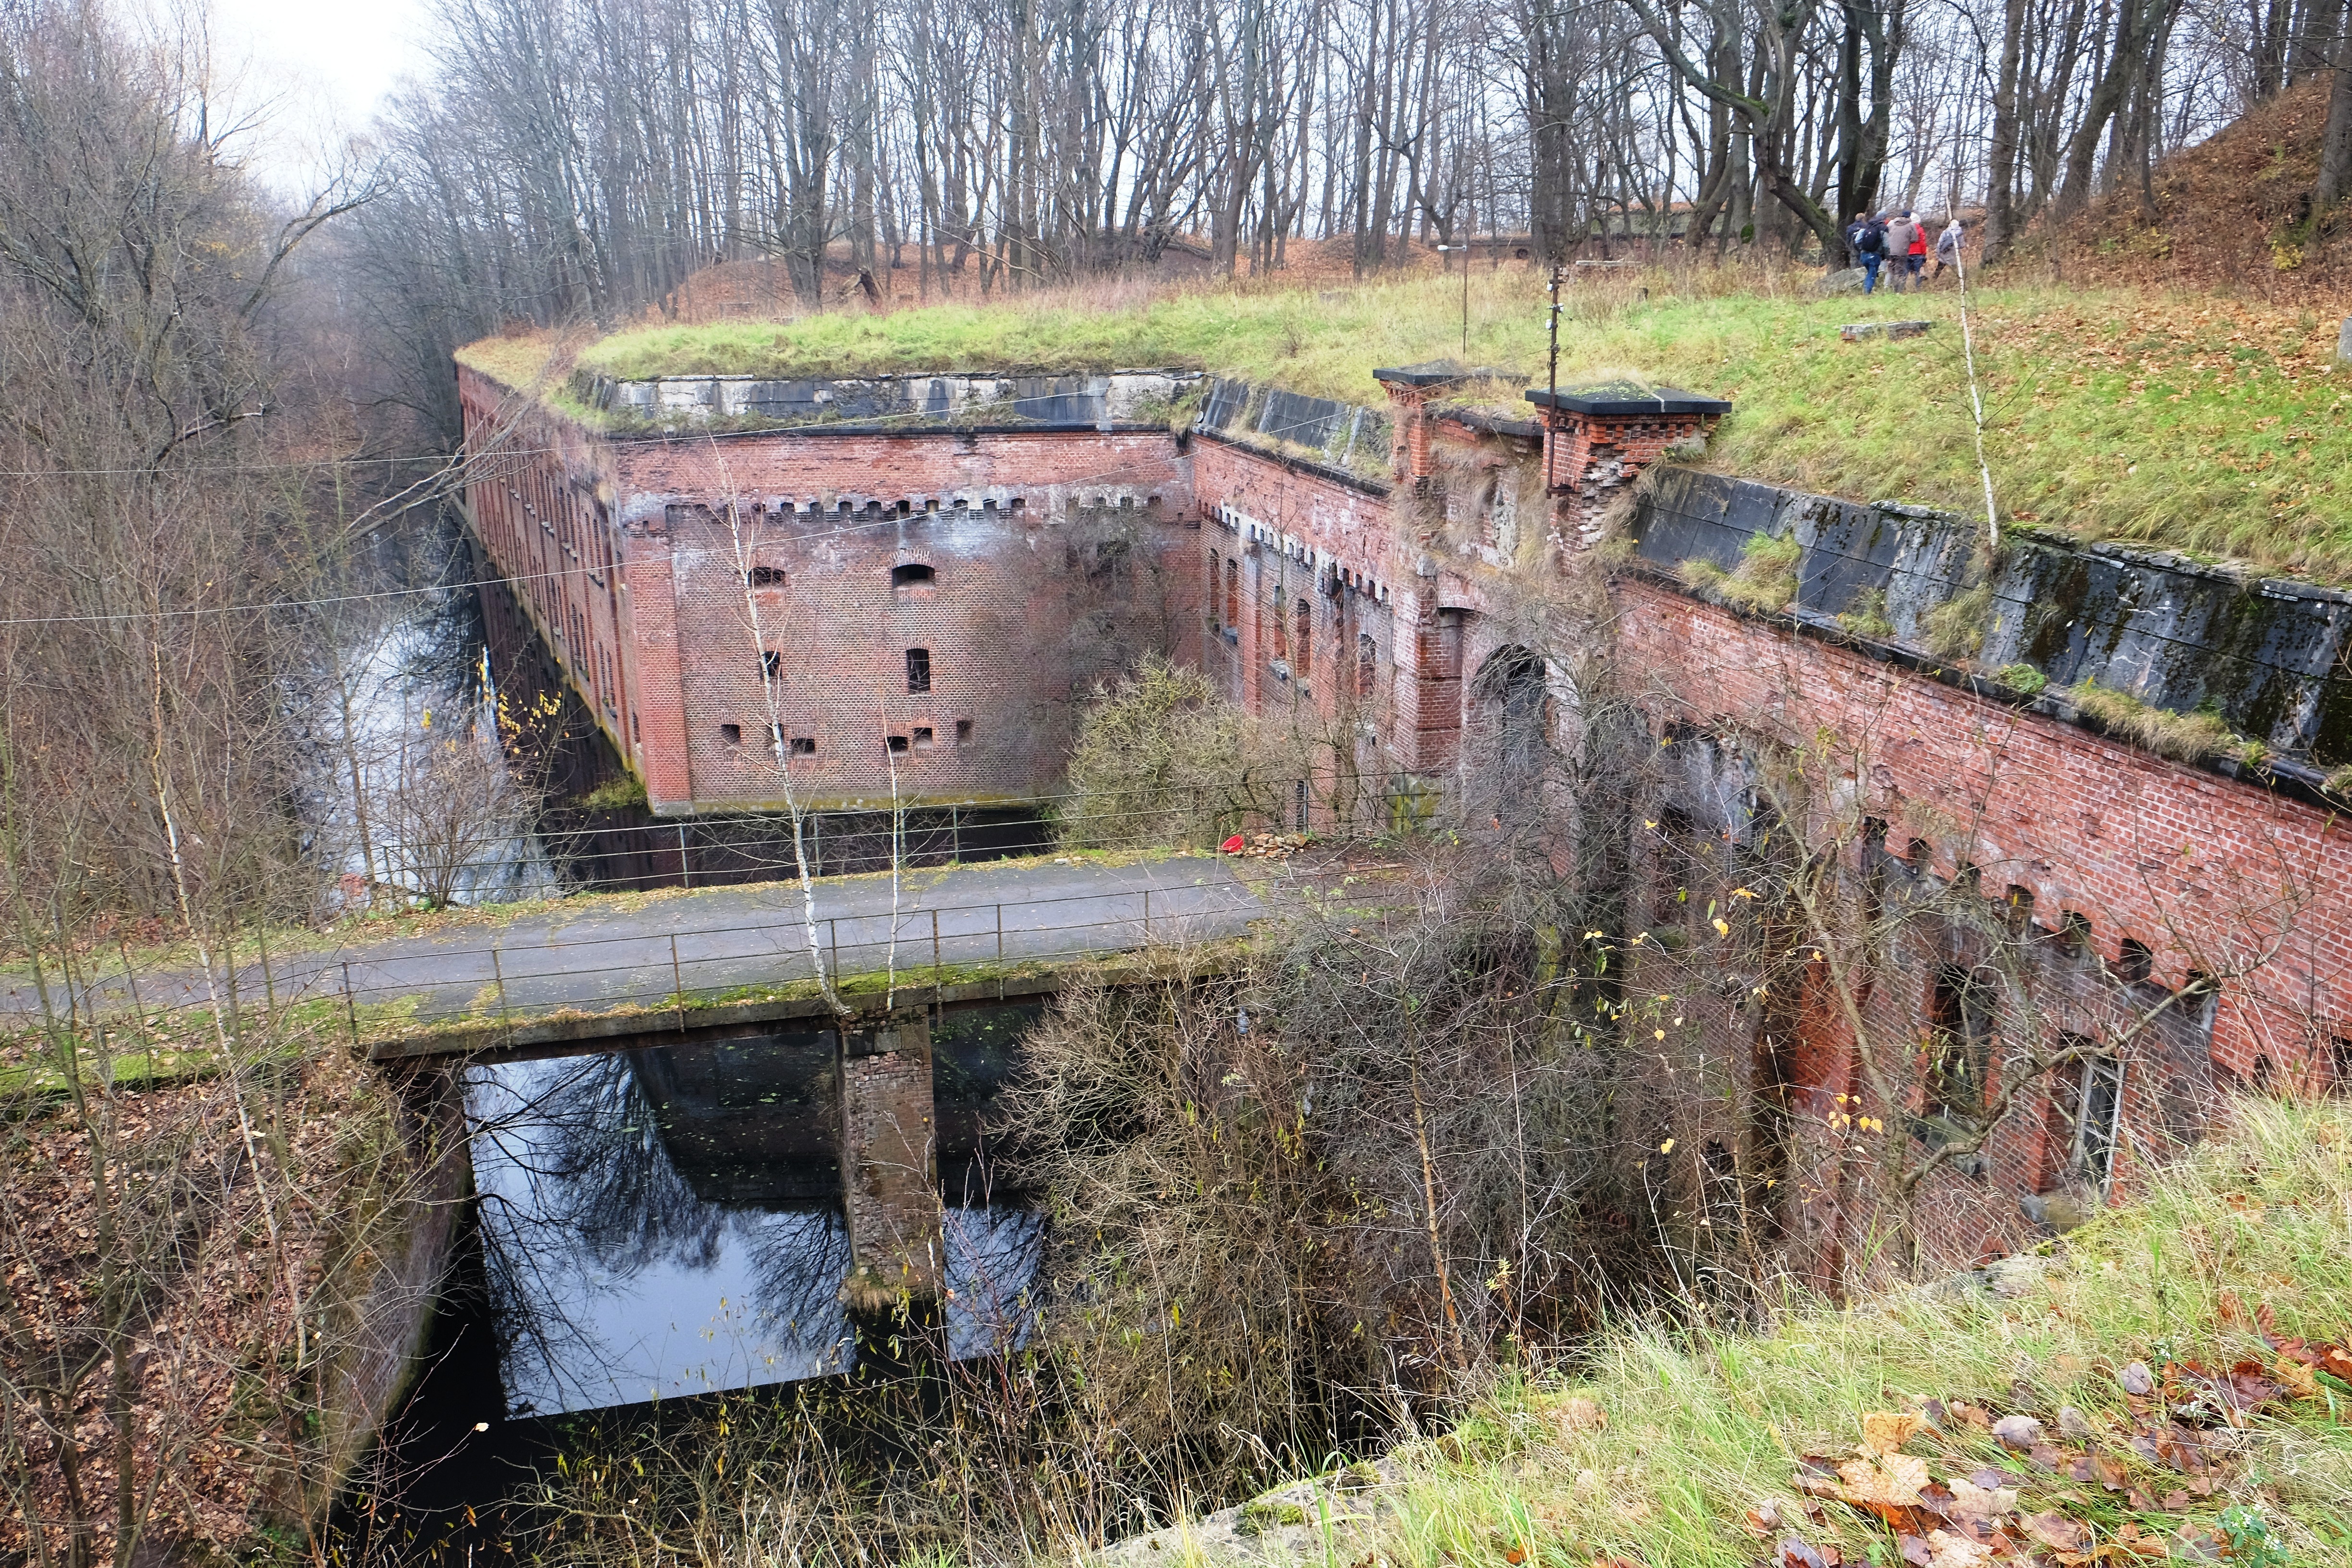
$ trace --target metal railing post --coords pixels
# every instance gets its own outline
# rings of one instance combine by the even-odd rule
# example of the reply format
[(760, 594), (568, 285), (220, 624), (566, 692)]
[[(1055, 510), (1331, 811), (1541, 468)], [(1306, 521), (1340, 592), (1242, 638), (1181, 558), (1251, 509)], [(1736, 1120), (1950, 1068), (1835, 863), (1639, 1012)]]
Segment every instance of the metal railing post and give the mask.
[(503, 1026), (511, 1028), (507, 994), (504, 986), (502, 968), (499, 945), (494, 939), (489, 950), (497, 989), (499, 1017)]
[(356, 1023), (355, 1001), (349, 961), (345, 961), (341, 964), (346, 1000), (347, 1019), (352, 1048), (357, 1051), (361, 1046)]
[(930, 912), (931, 933), (933, 952), (934, 989), (936, 993), (941, 983), (941, 954), (939, 911), (935, 907)]
[(1150, 937), (1150, 890), (1148, 887), (1142, 890), (1142, 934), (1144, 942), (1148, 944)]
[(669, 938), (678, 1027), (681, 1034), (685, 1029), (685, 995), (677, 935), (673, 932)]
[(1003, 963), (1004, 955), (1003, 943), (1003, 903), (999, 901), (993, 906), (995, 921), (995, 957), (999, 966)]
[(829, 918), (827, 921), (828, 931), (828, 941), (831, 956), (831, 973), (834, 984), (838, 986), (842, 977), (839, 959), (838, 918)]

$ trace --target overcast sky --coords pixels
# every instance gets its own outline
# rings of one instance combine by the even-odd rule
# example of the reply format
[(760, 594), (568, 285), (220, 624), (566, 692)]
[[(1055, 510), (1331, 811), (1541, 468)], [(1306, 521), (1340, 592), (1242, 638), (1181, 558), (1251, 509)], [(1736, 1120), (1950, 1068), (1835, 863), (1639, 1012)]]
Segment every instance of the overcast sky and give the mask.
[(252, 166), (275, 184), (299, 189), (319, 165), (320, 152), (365, 129), (383, 95), (403, 77), (421, 74), (425, 0), (211, 0), (215, 62), (239, 113), (262, 115), (266, 125), (246, 151)]

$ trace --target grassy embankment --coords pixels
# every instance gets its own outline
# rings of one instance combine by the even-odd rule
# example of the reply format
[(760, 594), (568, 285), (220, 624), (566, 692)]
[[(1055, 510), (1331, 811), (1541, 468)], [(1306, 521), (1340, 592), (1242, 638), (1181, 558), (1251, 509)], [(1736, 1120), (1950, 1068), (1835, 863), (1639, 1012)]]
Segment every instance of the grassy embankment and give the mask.
[[(2337, 581), (2352, 580), (2352, 367), (2333, 365), (2335, 315), (2214, 296), (1997, 285), (1976, 295), (1975, 333), (1987, 422), (1986, 449), (2002, 516), (2095, 539), (2135, 541)], [(1955, 292), (1817, 300), (1805, 275), (1696, 269), (1574, 287), (1562, 339), (1562, 383), (1632, 374), (1727, 397), (1736, 404), (1706, 461), (1725, 470), (1854, 498), (1900, 500), (1975, 512), (1983, 507)], [(869, 315), (818, 314), (790, 322), (639, 328), (586, 345), (576, 363), (621, 377), (699, 373), (819, 375), (959, 369), (1074, 370), (1142, 365), (1201, 368), (1313, 395), (1377, 404), (1371, 368), (1460, 354), (1459, 281), (1423, 277), (1337, 289), (1093, 290)], [(1508, 371), (1511, 380), (1480, 388), (1483, 399), (1513, 403), (1545, 373), (1544, 295), (1537, 274), (1510, 270), (1473, 276), (1469, 360)], [(463, 356), (514, 384), (530, 384), (547, 364), (548, 340), (509, 337), (474, 345)], [(1937, 323), (1926, 336), (1898, 342), (1842, 342), (1840, 323), (1913, 317)]]
[[(2352, 1563), (2352, 1383), (2306, 1363), (2294, 1342), (2352, 1342), (2352, 1101), (2240, 1103), (2234, 1127), (2138, 1198), (2050, 1247), (2043, 1268), (2004, 1271), (2010, 1289), (1906, 1291), (1844, 1310), (1801, 1310), (1762, 1332), (1627, 1329), (1597, 1345), (1581, 1377), (1509, 1384), (1446, 1439), (1416, 1445), (1391, 1463), (1401, 1478), (1378, 1522), (1332, 1542), (1343, 1563), (1372, 1554), (1393, 1568), (1499, 1563), (1559, 1568), (1632, 1563), (1655, 1568), (1820, 1568), (1824, 1559), (1783, 1551), (1790, 1539), (1836, 1563), (1897, 1568), (1933, 1547), (1933, 1568), (1984, 1568), (1996, 1538), (2001, 1560), (2078, 1567), (2175, 1557), (2266, 1568), (2244, 1541), (2250, 1507), (2296, 1566)], [(2199, 1369), (2222, 1373), (2236, 1366), (2269, 1385), (2238, 1384), (2252, 1411), (2231, 1422), (2196, 1402)], [(2007, 1449), (1989, 1426), (2014, 1415), (2040, 1420), (2039, 1448)], [(1910, 1425), (1869, 1419), (1924, 1411), (1931, 1420), (1873, 1461), (1863, 1448)], [(1877, 1510), (1828, 1496), (1861, 1481), (1895, 1498)], [(1207, 1557), (1181, 1528), (1162, 1532), (1162, 1560)], [(1955, 1507), (1984, 1506), (1981, 1541), (1933, 1511)], [(1922, 1510), (1905, 1501), (1904, 1483), (1928, 1479), (1948, 1488)], [(2153, 1394), (2135, 1398), (2123, 1385), (2137, 1363), (2151, 1373)], [(1848, 1469), (1798, 1486), (1807, 1456)]]

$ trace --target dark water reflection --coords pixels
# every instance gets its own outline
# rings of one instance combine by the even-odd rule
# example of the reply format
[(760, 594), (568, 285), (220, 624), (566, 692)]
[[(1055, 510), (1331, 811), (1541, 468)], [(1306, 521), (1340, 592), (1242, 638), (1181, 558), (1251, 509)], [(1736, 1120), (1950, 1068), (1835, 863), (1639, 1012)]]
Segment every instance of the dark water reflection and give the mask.
[[(487, 1282), (498, 1326), (505, 1412), (513, 1418), (593, 1409), (830, 1375), (856, 1365), (856, 1334), (835, 1295), (850, 1267), (834, 1131), (834, 1037), (813, 1033), (653, 1046), (639, 1050), (475, 1068), (467, 1093)], [(950, 1344), (958, 1357), (986, 1353), (1019, 1342), (1040, 1241), (1040, 1218), (1022, 1206), (964, 1202), (947, 1208)], [(942, 1090), (973, 1083), (971, 1059), (941, 1053)], [(970, 1150), (942, 1149), (951, 1171), (968, 1172)]]

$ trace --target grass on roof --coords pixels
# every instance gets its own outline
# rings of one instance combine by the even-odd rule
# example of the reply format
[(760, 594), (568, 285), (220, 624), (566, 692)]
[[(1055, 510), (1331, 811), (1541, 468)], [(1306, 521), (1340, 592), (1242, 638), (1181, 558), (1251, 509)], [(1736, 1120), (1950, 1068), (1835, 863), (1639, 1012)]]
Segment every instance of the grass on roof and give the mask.
[[(2117, 289), (2090, 291), (2018, 284), (1978, 291), (1973, 326), (1986, 423), (1985, 449), (2002, 520), (2032, 521), (2084, 538), (2135, 541), (2324, 577), (2352, 578), (2352, 367), (2334, 364), (2336, 321), (2313, 310), (2223, 298)], [(1706, 460), (1709, 467), (1854, 499), (1892, 500), (1982, 512), (1969, 389), (1956, 292), (1817, 300), (1806, 274), (1694, 268), (1580, 281), (1569, 289), (1559, 373), (1563, 385), (1632, 374), (1734, 401)], [(771, 322), (635, 328), (585, 347), (580, 367), (626, 378), (694, 372), (834, 376), (909, 371), (1192, 367), (1340, 400), (1380, 404), (1372, 368), (1464, 354), (1459, 274), (1321, 289), (1159, 290), (1113, 285), (1003, 300)], [(1545, 374), (1545, 297), (1538, 274), (1510, 268), (1472, 275), (1467, 360), (1510, 373), (1484, 394), (1503, 399)], [(548, 359), (546, 340), (493, 339), (463, 356), (513, 385), (530, 385)], [(1916, 318), (1935, 323), (1924, 336), (1843, 342), (1841, 323)]]

